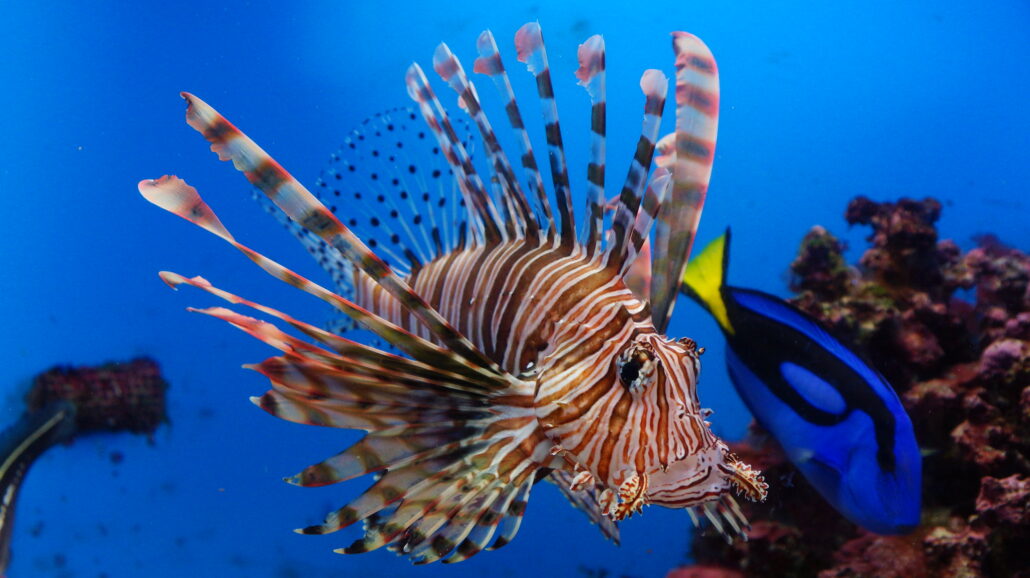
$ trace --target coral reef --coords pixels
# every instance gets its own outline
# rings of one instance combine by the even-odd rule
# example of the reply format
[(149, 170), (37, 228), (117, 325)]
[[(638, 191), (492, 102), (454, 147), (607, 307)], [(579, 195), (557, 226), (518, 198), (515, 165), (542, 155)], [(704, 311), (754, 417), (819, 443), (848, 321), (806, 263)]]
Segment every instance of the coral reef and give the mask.
[(70, 402), (76, 407), (76, 430), (80, 433), (91, 431), (127, 431), (133, 433), (150, 435), (166, 419), (164, 393), (167, 387), (156, 362), (148, 358), (140, 358), (122, 363), (110, 363), (94, 367), (85, 366), (81, 367), (57, 366), (36, 376), (26, 400), (29, 411), (35, 411), (58, 399)]
[(752, 523), (748, 541), (727, 544), (707, 531), (694, 536), (693, 550), (698, 566), (673, 570), (669, 576), (819, 576), (823, 578), (862, 576), (1030, 576), (1030, 447), (1030, 256), (989, 236), (978, 237), (978, 247), (964, 254), (953, 241), (939, 240), (935, 226), (942, 204), (932, 199), (878, 203), (860, 196), (849, 203), (845, 216), (848, 223), (873, 227), (870, 244), (856, 268), (846, 264), (843, 244), (822, 227), (814, 227), (806, 236), (791, 267), (794, 304), (823, 321), (832, 331), (850, 341), (891, 381), (908, 411), (924, 454), (923, 521), (910, 536), (878, 536), (849, 523), (824, 502), (758, 427), (732, 449), (764, 467), (771, 494), (768, 502), (743, 506)]
[(95, 367), (58, 366), (36, 376), (26, 398), (26, 408), (17, 421), (0, 431), (0, 564), (1, 576), (9, 563), (17, 498), (27, 472), (35, 460), (51, 447), (71, 442), (77, 437), (98, 432), (128, 432), (151, 436), (159, 425), (167, 421), (165, 395), (168, 385), (162, 377), (157, 363), (146, 357), (123, 363), (110, 363)]

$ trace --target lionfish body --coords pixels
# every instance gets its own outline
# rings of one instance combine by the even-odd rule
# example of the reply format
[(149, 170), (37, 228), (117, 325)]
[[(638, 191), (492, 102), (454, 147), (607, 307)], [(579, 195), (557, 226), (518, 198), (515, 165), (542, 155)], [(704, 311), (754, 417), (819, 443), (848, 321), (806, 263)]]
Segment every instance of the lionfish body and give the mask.
[[(555, 203), (552, 207), (496, 45), (489, 31), (480, 36), (475, 71), (490, 76), (500, 90), (511, 125), (521, 147), (521, 177), (505, 154), (461, 65), (444, 44), (435, 53), (434, 68), (455, 92), (485, 143), (486, 180), (478, 174), (467, 144), (415, 64), (406, 79), (448, 175), (408, 162), (413, 136), (403, 112), (382, 115), (345, 144), (355, 150), (377, 136), (391, 149), (371, 151), (385, 171), (367, 171), (362, 187), (341, 193), (334, 184), (361, 176), (359, 167), (347, 161), (319, 182), (320, 196), (314, 196), (236, 128), (198, 98), (188, 95), (187, 121), (281, 210), (279, 215), (334, 278), (336, 291), (325, 289), (236, 241), (194, 189), (175, 176), (139, 183), (145, 198), (225, 239), (269, 273), (325, 301), (400, 351), (399, 355), (358, 343), (216, 288), (204, 279), (161, 273), (169, 285), (189, 284), (288, 324), (309, 338), (303, 341), (271, 324), (222, 308), (205, 309), (283, 352), (253, 367), (270, 379), (273, 389), (253, 401), (272, 414), (295, 422), (364, 430), (369, 433), (354, 446), (287, 479), (296, 485), (321, 486), (376, 472), (376, 481), (364, 494), (301, 533), (329, 533), (363, 520), (364, 536), (342, 552), (365, 552), (385, 545), (419, 562), (464, 560), (484, 549), (501, 547), (515, 536), (533, 484), (547, 478), (616, 541), (617, 522), (648, 504), (701, 510), (721, 530), (747, 524), (729, 493), (734, 488), (754, 499), (765, 498), (765, 482), (711, 433), (696, 395), (699, 350), (692, 340), (663, 337), (700, 214), (714, 152), (718, 89), (714, 61), (704, 44), (684, 32), (673, 35), (677, 58), (677, 131), (659, 144), (658, 167), (648, 180), (667, 87), (661, 72), (648, 70), (640, 83), (646, 97), (642, 134), (623, 189), (606, 211), (604, 191), (604, 44), (597, 36), (580, 46), (578, 77), (593, 99), (587, 220), (577, 236), (558, 120), (542, 36), (536, 24), (526, 24), (515, 37), (519, 58), (535, 74), (543, 108)], [(648, 296), (626, 285), (638, 255), (645, 255), (653, 224)], [(378, 204), (336, 207), (336, 197), (375, 198)]]

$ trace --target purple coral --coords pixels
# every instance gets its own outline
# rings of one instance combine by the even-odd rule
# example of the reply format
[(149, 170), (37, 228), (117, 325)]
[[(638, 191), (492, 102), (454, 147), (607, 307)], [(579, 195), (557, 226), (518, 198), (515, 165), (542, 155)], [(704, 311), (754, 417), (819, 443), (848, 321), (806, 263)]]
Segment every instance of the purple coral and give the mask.
[[(979, 246), (964, 255), (951, 240), (939, 240), (935, 226), (942, 204), (932, 199), (877, 203), (861, 196), (850, 203), (846, 212), (847, 223), (871, 226), (870, 245), (855, 269), (843, 260), (843, 245), (823, 227), (812, 227), (791, 267), (794, 303), (855, 344), (894, 385), (912, 419), (920, 445), (924, 450), (924, 524), (910, 537), (878, 537), (852, 525), (827, 506), (783, 458), (775, 443), (744, 442), (733, 449), (764, 465), (771, 488), (768, 502), (743, 506), (753, 523), (749, 542), (726, 545), (704, 532), (695, 537), (695, 554), (700, 563), (753, 576), (777, 574), (835, 576), (1030, 576), (1030, 431), (1030, 256), (987, 235), (977, 238)], [(973, 289), (974, 301), (956, 297), (958, 289)]]
[(161, 375), (158, 364), (150, 358), (139, 358), (127, 362), (111, 363), (93, 367), (87, 366), (77, 367), (57, 366), (36, 376), (27, 398), (29, 411), (36, 411), (50, 403), (63, 400), (72, 403), (76, 409), (76, 428), (79, 433), (95, 431), (126, 431), (151, 435), (161, 423), (167, 421), (165, 410), (167, 384)]

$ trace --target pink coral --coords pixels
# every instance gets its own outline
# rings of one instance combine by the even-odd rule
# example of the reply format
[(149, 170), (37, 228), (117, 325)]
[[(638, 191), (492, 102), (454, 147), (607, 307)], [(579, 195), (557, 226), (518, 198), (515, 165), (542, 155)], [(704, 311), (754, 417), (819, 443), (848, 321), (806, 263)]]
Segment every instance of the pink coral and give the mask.
[(924, 550), (930, 567), (936, 576), (984, 576), (984, 564), (989, 548), (988, 537), (989, 531), (985, 528), (975, 528), (956, 518), (947, 526), (940, 526), (931, 530), (924, 540)]
[[(862, 256), (860, 274), (843, 260), (843, 245), (826, 229), (815, 226), (805, 238), (791, 269), (791, 288), (799, 293), (792, 301), (845, 338), (851, 339), (896, 388), (911, 418), (920, 445), (924, 450), (924, 524), (911, 539), (874, 536), (856, 528), (833, 511), (782, 456), (776, 443), (754, 443), (757, 435), (733, 449), (762, 464), (771, 486), (768, 502), (744, 506), (753, 524), (749, 542), (728, 546), (703, 533), (695, 538), (695, 554), (704, 565), (737, 570), (745, 576), (785, 575), (856, 576), (1030, 576), (1030, 426), (1030, 256), (987, 235), (978, 238), (980, 246), (963, 255), (956, 243), (939, 239), (934, 224), (940, 216), (941, 204), (932, 199), (878, 203), (859, 196), (847, 206), (847, 222), (872, 226), (871, 245)], [(964, 301), (956, 290), (975, 288), (975, 302)]]
[(36, 376), (27, 398), (29, 410), (36, 410), (53, 401), (62, 400), (70, 402), (76, 407), (76, 426), (79, 432), (96, 431), (127, 431), (151, 435), (161, 423), (167, 421), (165, 392), (168, 386), (161, 374), (158, 364), (150, 358), (139, 358), (126, 362), (110, 363), (93, 367), (57, 366)]
[(976, 509), (981, 522), (994, 526), (1010, 526), (1016, 528), (1021, 528), (1025, 533), (1030, 526), (1030, 478), (1018, 475), (1014, 475), (1001, 479), (990, 477), (983, 478), (980, 492), (976, 501)]
[(864, 534), (844, 544), (834, 555), (835, 566), (818, 574), (819, 578), (838, 578), (867, 576), (881, 578), (922, 578), (927, 576), (927, 570), (921, 546), (918, 542), (906, 537), (880, 536), (869, 533)]
[(1018, 384), (1024, 385), (1030, 381), (1030, 341), (1011, 338), (1005, 338), (991, 343), (984, 351), (981, 357), (981, 373), (984, 379), (996, 382), (1001, 385)]
[(744, 574), (736, 570), (715, 566), (693, 566), (678, 568), (670, 571), (665, 578), (743, 578)]

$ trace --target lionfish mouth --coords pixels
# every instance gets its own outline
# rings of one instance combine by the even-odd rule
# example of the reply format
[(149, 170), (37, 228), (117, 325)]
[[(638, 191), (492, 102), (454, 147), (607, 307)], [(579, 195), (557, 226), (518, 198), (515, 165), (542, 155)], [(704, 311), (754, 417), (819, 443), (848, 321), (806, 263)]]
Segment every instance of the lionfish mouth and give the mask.
[(749, 465), (741, 461), (735, 454), (727, 452), (725, 464), (719, 466), (733, 486), (737, 489), (738, 494), (742, 494), (752, 501), (762, 502), (767, 498), (768, 485), (759, 471), (754, 469)]
[(737, 502), (728, 492), (731, 488), (751, 501), (764, 501), (767, 495), (768, 485), (761, 474), (743, 462), (720, 442), (710, 450), (687, 456), (674, 462), (664, 469), (649, 475), (648, 503), (674, 508), (686, 508), (696, 527), (701, 523), (698, 513), (703, 514), (719, 532), (729, 540), (736, 536), (747, 537), (745, 532), (750, 526)]

